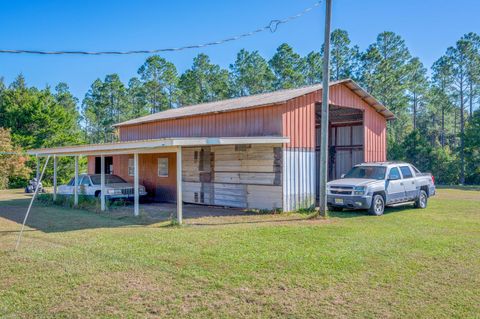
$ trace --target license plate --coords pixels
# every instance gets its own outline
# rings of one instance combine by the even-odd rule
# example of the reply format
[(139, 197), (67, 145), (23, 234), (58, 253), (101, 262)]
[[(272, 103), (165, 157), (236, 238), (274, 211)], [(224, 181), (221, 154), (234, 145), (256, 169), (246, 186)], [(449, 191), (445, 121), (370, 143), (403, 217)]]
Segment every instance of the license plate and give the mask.
[(334, 204), (343, 204), (344, 202), (345, 201), (341, 198), (335, 198), (334, 202), (336, 203)]

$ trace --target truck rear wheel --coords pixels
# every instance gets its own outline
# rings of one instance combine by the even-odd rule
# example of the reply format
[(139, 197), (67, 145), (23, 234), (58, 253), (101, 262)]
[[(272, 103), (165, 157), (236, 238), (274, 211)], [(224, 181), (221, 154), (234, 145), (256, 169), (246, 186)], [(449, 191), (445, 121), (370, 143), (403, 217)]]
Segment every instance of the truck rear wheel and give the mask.
[(420, 190), (420, 191), (419, 195), (415, 201), (414, 207), (417, 208), (424, 209), (427, 207), (428, 201), (428, 197), (427, 193), (423, 190)]
[(383, 196), (379, 194), (375, 194), (372, 199), (372, 202), (370, 207), (368, 211), (370, 212), (368, 213), (378, 216), (383, 215), (385, 207), (385, 202)]

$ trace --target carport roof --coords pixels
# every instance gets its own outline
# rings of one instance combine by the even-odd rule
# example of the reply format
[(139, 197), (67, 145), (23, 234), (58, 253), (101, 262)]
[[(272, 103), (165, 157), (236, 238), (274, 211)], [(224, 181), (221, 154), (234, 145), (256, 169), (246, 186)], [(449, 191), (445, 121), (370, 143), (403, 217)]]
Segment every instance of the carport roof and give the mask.
[(71, 156), (80, 155), (104, 155), (142, 153), (165, 152), (175, 152), (180, 146), (196, 146), (219, 145), (248, 144), (278, 144), (287, 143), (291, 140), (287, 137), (277, 136), (255, 136), (253, 137), (199, 137), (177, 138), (168, 138), (145, 140), (97, 144), (93, 144), (70, 146), (51, 148), (33, 149), (26, 152), (30, 155), (42, 156), (55, 155)]

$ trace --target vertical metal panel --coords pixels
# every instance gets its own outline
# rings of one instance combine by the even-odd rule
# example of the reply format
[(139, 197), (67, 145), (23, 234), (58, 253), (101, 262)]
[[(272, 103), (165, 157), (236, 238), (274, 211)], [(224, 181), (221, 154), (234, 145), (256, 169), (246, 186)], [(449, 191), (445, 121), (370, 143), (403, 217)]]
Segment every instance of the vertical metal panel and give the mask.
[(340, 146), (351, 145), (351, 127), (349, 126), (341, 126), (337, 128), (336, 133), (337, 133), (336, 140), (336, 144), (334, 145)]
[(367, 108), (364, 113), (364, 158), (366, 162), (381, 161), (386, 161), (386, 119), (382, 115), (378, 113), (372, 108)]
[(353, 126), (351, 127), (352, 133), (352, 145), (363, 145), (364, 139), (363, 134), (364, 136), (364, 130), (362, 125), (356, 125), (358, 126)]
[(291, 211), (303, 208), (308, 208), (315, 204), (315, 151), (303, 150), (296, 148), (284, 148), (283, 153), (284, 166), (283, 170), (284, 174), (283, 181), (284, 207), (284, 211)]
[(280, 136), (282, 133), (282, 113), (283, 109), (278, 105), (214, 114), (199, 115), (183, 118), (165, 120), (128, 126), (123, 126), (119, 128), (120, 141), (126, 141), (158, 138), (179, 137), (211, 137), (222, 136), (226, 137), (231, 136)]

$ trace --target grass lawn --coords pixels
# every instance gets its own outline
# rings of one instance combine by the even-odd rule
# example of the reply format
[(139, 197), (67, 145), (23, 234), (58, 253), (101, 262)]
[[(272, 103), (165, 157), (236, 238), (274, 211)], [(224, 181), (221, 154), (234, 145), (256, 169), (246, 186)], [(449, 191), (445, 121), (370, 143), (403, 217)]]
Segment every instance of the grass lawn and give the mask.
[(336, 317), (427, 318), (480, 317), (480, 189), (440, 189), (425, 211), (409, 207), (390, 209), (381, 217), (369, 216), (361, 212), (336, 213), (328, 221), (302, 220), (302, 215), (275, 215), (211, 217), (199, 224), (180, 227), (165, 227), (161, 224), (138, 225), (134, 219), (124, 218), (120, 219), (88, 212), (55, 207), (35, 206), (19, 251), (13, 251), (19, 223), (29, 201), (20, 192), (0, 191), (0, 317), (12, 318), (21, 317), (192, 317), (196, 318), (215, 317)]

